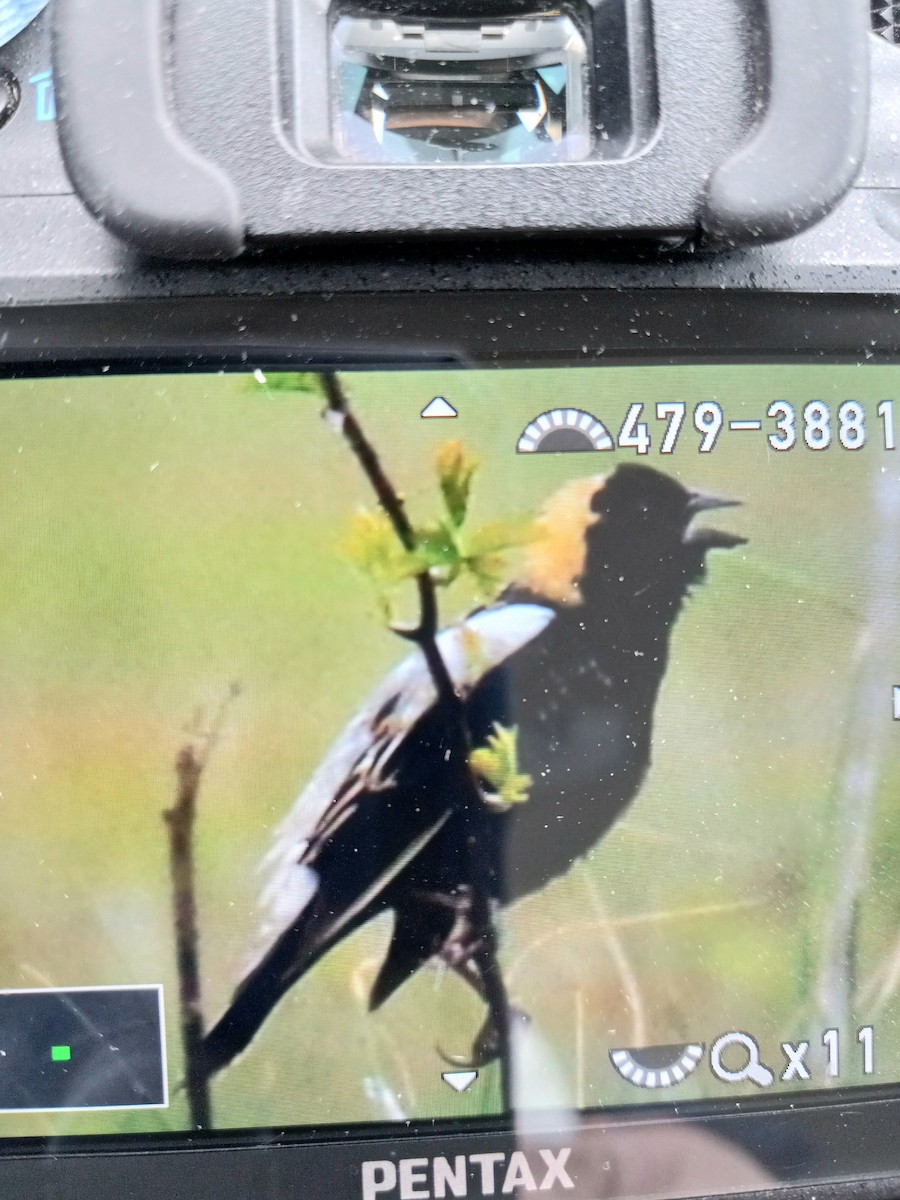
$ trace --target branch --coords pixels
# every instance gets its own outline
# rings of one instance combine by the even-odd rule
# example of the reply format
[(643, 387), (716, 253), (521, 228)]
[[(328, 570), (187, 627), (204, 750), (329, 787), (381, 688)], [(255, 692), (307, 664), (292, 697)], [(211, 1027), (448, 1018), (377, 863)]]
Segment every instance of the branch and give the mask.
[[(417, 537), (402, 500), (386, 474), (375, 450), (349, 406), (340, 382), (334, 373), (326, 373), (323, 378), (329, 417), (344, 437), (367, 477), (403, 548), (412, 554), (417, 548)], [(437, 692), (439, 702), (447, 704), (461, 721), (463, 706), (437, 645), (439, 619), (436, 586), (427, 568), (416, 575), (420, 612), (418, 628), (403, 631), (402, 636), (420, 647), (424, 655)]]
[(197, 808), (197, 799), (202, 775), (221, 732), (229, 705), (240, 693), (239, 685), (233, 684), (205, 733), (196, 731), (195, 740), (184, 745), (177, 755), (175, 766), (178, 787), (174, 806), (162, 813), (168, 831), (181, 1025), (183, 1051), (185, 1062), (185, 1086), (192, 1125), (198, 1129), (209, 1129), (212, 1123), (208, 1076), (203, 1049), (204, 1025), (202, 1008), (193, 839)]
[[(510, 1005), (497, 954), (498, 947), (488, 884), (491, 866), (478, 830), (484, 811), (484, 798), (470, 765), (471, 742), (463, 698), (454, 683), (438, 646), (439, 614), (436, 585), (427, 567), (415, 576), (420, 609), (418, 626), (399, 634), (421, 648), (434, 685), (438, 702), (448, 714), (446, 732), (450, 745), (446, 764), (457, 772), (459, 803), (469, 829), (466, 840), (472, 889), (471, 921), (479, 935), (473, 958), (482, 980), (486, 1004), (497, 1034), (503, 1104), (506, 1111), (512, 1111), (512, 1085), (510, 1043)], [(404, 550), (413, 553), (418, 549), (418, 538), (401, 499), (351, 408), (338, 376), (331, 371), (323, 376), (328, 418), (345, 439), (357, 459)]]
[(186, 1073), (185, 1084), (192, 1125), (199, 1130), (211, 1127), (211, 1112), (208, 1081), (202, 1047), (204, 1031), (201, 1003), (193, 839), (197, 795), (205, 760), (190, 743), (182, 748), (176, 759), (177, 795), (174, 806), (163, 813), (169, 835), (170, 859), (182, 1036)]

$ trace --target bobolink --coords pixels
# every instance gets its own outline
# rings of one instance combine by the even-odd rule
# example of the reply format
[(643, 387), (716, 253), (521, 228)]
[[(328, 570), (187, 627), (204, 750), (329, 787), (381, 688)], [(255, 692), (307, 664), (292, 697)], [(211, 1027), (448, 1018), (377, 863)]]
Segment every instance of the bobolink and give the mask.
[[(744, 538), (692, 524), (699, 513), (734, 503), (688, 490), (674, 479), (647, 466), (625, 465), (602, 477), (577, 480), (556, 493), (544, 510), (521, 577), (492, 604), (439, 634), (440, 651), (461, 697), (472, 747), (484, 746), (499, 730), (516, 730), (518, 768), (531, 779), (526, 800), (503, 807), (485, 802), (475, 830), (489, 867), (488, 890), (496, 903), (509, 903), (564, 873), (596, 844), (635, 797), (650, 764), (653, 709), (667, 665), (671, 632), (690, 588), (704, 578), (706, 553), (743, 544)], [(279, 999), (330, 947), (378, 914), (390, 909), (394, 919), (392, 941), (373, 986), (369, 1005), (375, 1008), (432, 956), (441, 956), (477, 987), (461, 925), (469, 885), (465, 838), (474, 836), (471, 813), (463, 814), (446, 772), (447, 720), (420, 649), (391, 672), (335, 742), (287, 817), (267, 860), (262, 951), (235, 991), (230, 1006), (205, 1039), (206, 1070), (219, 1071), (247, 1046)]]

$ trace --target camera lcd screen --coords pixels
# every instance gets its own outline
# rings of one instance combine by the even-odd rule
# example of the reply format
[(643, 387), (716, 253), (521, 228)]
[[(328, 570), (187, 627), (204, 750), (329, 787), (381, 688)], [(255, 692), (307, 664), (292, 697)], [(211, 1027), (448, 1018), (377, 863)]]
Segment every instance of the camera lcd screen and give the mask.
[(214, 1130), (370, 1125), (497, 1115), (508, 1107), (581, 1111), (817, 1094), (900, 1082), (900, 882), (900, 456), (896, 453), (898, 368), (883, 366), (637, 366), (592, 369), (196, 374), (6, 380), (0, 387), (5, 436), (0, 452), (0, 795), (5, 843), (0, 889), (0, 1137), (180, 1132), (202, 1123)]

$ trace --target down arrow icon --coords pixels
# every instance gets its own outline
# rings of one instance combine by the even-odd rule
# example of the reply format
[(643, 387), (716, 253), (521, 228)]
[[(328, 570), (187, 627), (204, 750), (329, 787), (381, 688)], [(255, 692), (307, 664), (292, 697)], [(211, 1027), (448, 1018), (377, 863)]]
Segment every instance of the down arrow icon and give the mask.
[(478, 1074), (477, 1070), (460, 1070), (456, 1071), (442, 1072), (442, 1079), (452, 1088), (459, 1093), (465, 1092), (477, 1078)]

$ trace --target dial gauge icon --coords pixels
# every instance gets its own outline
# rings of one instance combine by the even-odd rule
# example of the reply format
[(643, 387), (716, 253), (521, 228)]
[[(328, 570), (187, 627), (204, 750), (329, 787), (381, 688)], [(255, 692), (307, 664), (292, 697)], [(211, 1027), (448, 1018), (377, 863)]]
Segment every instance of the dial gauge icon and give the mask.
[(634, 1086), (651, 1089), (666, 1088), (678, 1085), (696, 1070), (703, 1057), (705, 1048), (702, 1042), (672, 1045), (662, 1045), (640, 1048), (622, 1048), (609, 1050), (610, 1061), (620, 1076)]
[(601, 421), (590, 413), (574, 408), (561, 409), (557, 408), (540, 414), (525, 429), (517, 442), (518, 453), (555, 453), (605, 451), (614, 449), (614, 441)]

